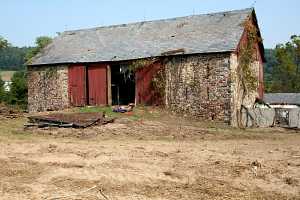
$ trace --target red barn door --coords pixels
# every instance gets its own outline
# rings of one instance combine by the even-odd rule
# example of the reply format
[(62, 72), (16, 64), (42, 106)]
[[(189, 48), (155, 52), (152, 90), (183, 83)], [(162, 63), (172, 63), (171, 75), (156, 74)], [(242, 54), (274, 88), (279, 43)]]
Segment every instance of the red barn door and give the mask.
[(88, 68), (88, 85), (89, 105), (107, 105), (107, 65), (105, 64), (93, 64), (95, 65), (90, 65)]
[(158, 93), (154, 91), (154, 88), (152, 88), (152, 79), (161, 68), (162, 66), (161, 62), (156, 62), (148, 66), (146, 66), (136, 72), (135, 77), (136, 75), (136, 98), (137, 104), (152, 105), (159, 105), (163, 104), (163, 100)]
[(73, 66), (69, 66), (68, 74), (69, 76), (68, 82), (69, 84), (69, 92), (70, 104), (73, 106), (84, 106), (86, 103), (86, 70), (85, 66), (79, 65), (75, 65)]

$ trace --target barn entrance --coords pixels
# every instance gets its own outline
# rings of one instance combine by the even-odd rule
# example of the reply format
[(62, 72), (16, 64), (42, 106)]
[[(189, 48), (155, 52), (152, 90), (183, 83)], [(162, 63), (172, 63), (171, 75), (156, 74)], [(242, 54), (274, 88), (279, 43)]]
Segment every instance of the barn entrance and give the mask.
[(103, 64), (92, 64), (87, 66), (83, 65), (73, 65), (69, 67), (69, 92), (70, 104), (73, 106), (81, 106), (90, 105), (94, 106), (107, 105), (108, 101), (107, 96), (107, 65)]
[(94, 106), (107, 105), (107, 65), (103, 64), (92, 64), (87, 67), (87, 104), (90, 105)]
[(112, 103), (114, 105), (127, 105), (130, 103), (135, 103), (135, 75), (129, 69), (128, 65), (118, 64), (115, 64), (111, 65), (111, 83)]
[(69, 92), (70, 104), (73, 106), (82, 106), (86, 105), (86, 80), (86, 67), (83, 65), (72, 65), (74, 66), (70, 66), (68, 70), (68, 76)]

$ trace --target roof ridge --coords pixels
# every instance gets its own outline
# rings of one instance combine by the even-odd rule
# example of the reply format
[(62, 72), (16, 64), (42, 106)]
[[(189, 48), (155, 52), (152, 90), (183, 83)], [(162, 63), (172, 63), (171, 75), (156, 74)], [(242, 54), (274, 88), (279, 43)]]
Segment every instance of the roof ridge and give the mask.
[(91, 28), (87, 28), (71, 30), (65, 31), (61, 33), (64, 34), (71, 34), (76, 32), (85, 31), (91, 31), (98, 30), (104, 28), (111, 28), (122, 27), (131, 25), (135, 25), (147, 23), (163, 21), (168, 21), (175, 20), (192, 17), (203, 16), (212, 16), (224, 14), (238, 13), (245, 12), (251, 12), (255, 10), (253, 7), (249, 7), (251, 8), (239, 9), (227, 11), (224, 11), (208, 13), (203, 14), (189, 15), (180, 17), (176, 17), (161, 19), (145, 21), (134, 22), (119, 24), (103, 26), (95, 27)]

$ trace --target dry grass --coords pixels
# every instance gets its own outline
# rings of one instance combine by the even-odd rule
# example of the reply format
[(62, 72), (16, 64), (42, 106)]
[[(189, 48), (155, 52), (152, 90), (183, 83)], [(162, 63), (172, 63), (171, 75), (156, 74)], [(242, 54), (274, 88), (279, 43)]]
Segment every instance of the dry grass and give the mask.
[[(74, 129), (31, 129), (24, 131), (22, 125), (26, 122), (24, 118), (0, 121), (0, 199), (50, 199), (57, 196), (76, 195), (64, 199), (99, 199), (99, 188), (110, 199), (118, 200), (135, 199), (167, 199), (171, 200), (182, 199), (300, 199), (300, 156), (300, 134), (294, 131), (289, 131), (281, 129), (253, 129), (245, 131), (231, 128), (225, 125), (208, 122), (203, 122), (171, 116), (156, 110), (144, 111), (140, 109), (137, 114), (139, 119), (123, 116), (114, 123), (103, 126), (97, 126), (82, 130)], [(87, 192), (81, 193), (95, 186), (97, 187)], [(143, 112), (149, 113), (144, 117)]]

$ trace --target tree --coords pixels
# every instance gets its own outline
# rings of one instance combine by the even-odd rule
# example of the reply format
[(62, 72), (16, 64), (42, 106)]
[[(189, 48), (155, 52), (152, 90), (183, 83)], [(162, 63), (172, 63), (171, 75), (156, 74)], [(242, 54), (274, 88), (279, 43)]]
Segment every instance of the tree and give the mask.
[(1, 50), (0, 51), (0, 70), (22, 70), (25, 68), (24, 63), (25, 65), (25, 55), (32, 49), (29, 47), (22, 47), (22, 48), (10, 46), (6, 48)]
[(9, 46), (9, 44), (7, 40), (0, 36), (0, 49), (1, 49), (5, 48)]
[(285, 44), (280, 44), (276, 46), (275, 52), (276, 60), (276, 64), (272, 70), (272, 80), (270, 84), (270, 88), (269, 88), (271, 92), (300, 92), (300, 36), (292, 36), (290, 41)]
[(277, 60), (275, 54), (275, 50), (273, 49), (265, 49), (265, 54), (266, 62), (264, 66), (264, 81), (265, 91), (268, 92), (272, 92), (272, 87), (273, 77), (272, 73), (274, 68), (275, 68), (277, 64)]
[(41, 37), (36, 38), (35, 44), (36, 42), (36, 47), (32, 48), (27, 54), (26, 57), (26, 61), (30, 63), (30, 60), (36, 55), (41, 52), (43, 48), (44, 48), (54, 40), (50, 37), (45, 36), (41, 36)]
[(27, 86), (26, 73), (23, 71), (19, 71), (13, 74), (11, 88), (8, 101), (9, 104), (20, 105), (27, 105), (27, 90), (28, 92)]
[(0, 76), (0, 103), (4, 102), (5, 100), (6, 95), (4, 87), (4, 82), (1, 78)]
[(293, 35), (291, 38), (292, 40), (292, 44), (294, 48), (294, 54), (295, 62), (297, 66), (297, 73), (300, 73), (300, 36)]

